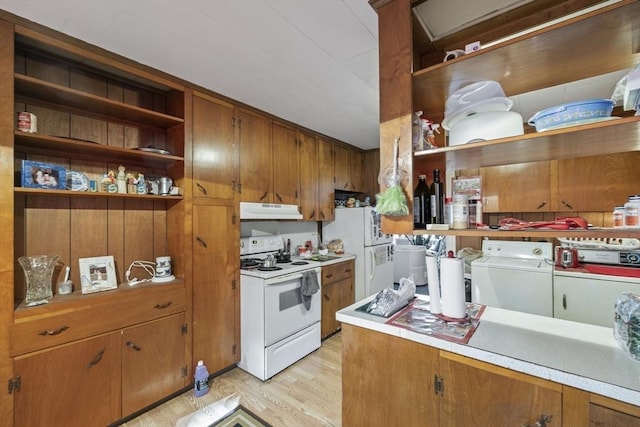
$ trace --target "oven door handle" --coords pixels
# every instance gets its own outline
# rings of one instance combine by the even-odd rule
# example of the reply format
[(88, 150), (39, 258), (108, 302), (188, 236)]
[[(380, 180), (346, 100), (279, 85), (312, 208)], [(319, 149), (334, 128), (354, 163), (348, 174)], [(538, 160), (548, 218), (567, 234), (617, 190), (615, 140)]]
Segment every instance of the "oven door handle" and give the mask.
[[(266, 279), (265, 282), (266, 285), (276, 285), (285, 282), (293, 280), (302, 279), (302, 272), (293, 273), (288, 275), (280, 276), (274, 278)], [(307, 271), (312, 271), (317, 274), (318, 274), (320, 270), (319, 268), (315, 268)]]

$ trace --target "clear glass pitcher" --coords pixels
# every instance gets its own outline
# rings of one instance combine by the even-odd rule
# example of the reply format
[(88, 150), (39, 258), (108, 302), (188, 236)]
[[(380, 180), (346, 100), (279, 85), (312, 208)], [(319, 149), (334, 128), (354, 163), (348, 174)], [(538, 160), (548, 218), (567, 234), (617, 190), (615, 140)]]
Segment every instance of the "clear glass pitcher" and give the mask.
[(55, 267), (59, 259), (59, 256), (40, 255), (35, 256), (21, 256), (18, 260), (25, 273), (26, 285), (26, 304), (29, 306), (43, 304), (53, 297), (52, 284), (52, 278)]

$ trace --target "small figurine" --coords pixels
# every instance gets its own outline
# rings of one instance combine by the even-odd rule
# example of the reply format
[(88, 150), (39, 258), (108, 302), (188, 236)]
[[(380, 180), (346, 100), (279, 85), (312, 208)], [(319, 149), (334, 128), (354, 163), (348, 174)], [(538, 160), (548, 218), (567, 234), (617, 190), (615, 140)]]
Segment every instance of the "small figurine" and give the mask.
[(118, 168), (117, 183), (118, 193), (127, 193), (126, 180), (125, 168), (122, 164)]

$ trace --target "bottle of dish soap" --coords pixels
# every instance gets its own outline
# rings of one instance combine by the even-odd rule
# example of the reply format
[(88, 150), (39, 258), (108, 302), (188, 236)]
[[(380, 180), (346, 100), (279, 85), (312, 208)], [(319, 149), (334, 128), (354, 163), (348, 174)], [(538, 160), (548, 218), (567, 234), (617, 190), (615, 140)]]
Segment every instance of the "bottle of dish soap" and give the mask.
[(204, 396), (208, 392), (209, 388), (209, 373), (207, 369), (202, 360), (198, 360), (194, 376), (194, 392), (196, 397)]

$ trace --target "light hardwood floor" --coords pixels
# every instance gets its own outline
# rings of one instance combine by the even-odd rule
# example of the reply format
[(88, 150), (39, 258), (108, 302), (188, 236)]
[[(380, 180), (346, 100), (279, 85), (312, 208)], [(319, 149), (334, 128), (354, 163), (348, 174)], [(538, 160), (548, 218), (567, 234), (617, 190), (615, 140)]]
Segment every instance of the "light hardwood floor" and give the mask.
[(191, 390), (123, 425), (130, 427), (173, 427), (179, 419), (211, 403), (235, 393), (240, 394), (240, 403), (245, 407), (275, 427), (288, 426), (341, 426), (341, 397), (342, 393), (341, 374), (341, 332), (322, 342), (321, 348), (312, 353), (272, 378), (264, 382), (238, 368), (213, 379), (208, 395), (196, 399)]

